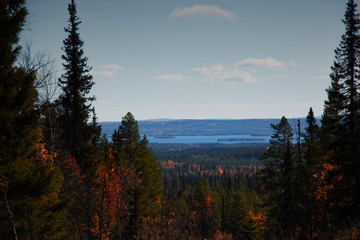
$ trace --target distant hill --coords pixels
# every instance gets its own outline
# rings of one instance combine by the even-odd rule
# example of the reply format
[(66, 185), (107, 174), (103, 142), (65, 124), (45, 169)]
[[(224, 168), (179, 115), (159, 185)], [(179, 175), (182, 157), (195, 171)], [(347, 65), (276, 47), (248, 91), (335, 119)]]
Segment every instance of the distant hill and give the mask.
[[(139, 125), (140, 134), (150, 136), (186, 136), (203, 135), (207, 136), (212, 135), (242, 135), (265, 136), (272, 135), (273, 131), (271, 124), (276, 124), (280, 122), (280, 119), (252, 119), (226, 120), (212, 120), (208, 119), (200, 120), (195, 120), (187, 119), (181, 120), (157, 119), (153, 120), (138, 121)], [(102, 125), (102, 133), (110, 136), (113, 134), (114, 130), (118, 128), (120, 122), (101, 122), (98, 124)], [(295, 128), (298, 119), (288, 119), (289, 123)], [(306, 122), (305, 118), (301, 118), (301, 119), (302, 132)]]

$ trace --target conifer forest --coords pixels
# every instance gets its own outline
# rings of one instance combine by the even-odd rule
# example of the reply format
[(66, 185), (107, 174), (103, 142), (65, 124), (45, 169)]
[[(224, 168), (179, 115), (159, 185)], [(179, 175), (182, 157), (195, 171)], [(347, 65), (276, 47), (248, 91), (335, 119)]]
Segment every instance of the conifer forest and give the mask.
[[(112, 134), (111, 139), (104, 136), (92, 103), (97, 99), (90, 92), (97, 80), (92, 75), (84, 49), (85, 43), (81, 35), (81, 21), (78, 16), (75, 0), (69, 0), (67, 11), (67, 24), (64, 29), (66, 36), (61, 47), (62, 75), (52, 83), (48, 76), (51, 71), (44, 56), (31, 57), (29, 45), (20, 46), (20, 36), (26, 25), (28, 11), (23, 0), (0, 0), (0, 239), (29, 240), (43, 239), (94, 240), (139, 239), (298, 239), (360, 239), (360, 19), (357, 5), (354, 0), (348, 0), (344, 10), (343, 24), (344, 31), (335, 50), (331, 71), (323, 113), (314, 113), (312, 108), (305, 110), (306, 126), (292, 126), (284, 115), (278, 123), (271, 125), (273, 132), (268, 144), (237, 144), (226, 146), (188, 148), (184, 145), (149, 144), (147, 137), (140, 134), (138, 122), (130, 112), (123, 117), (119, 126)], [(54, 87), (58, 89), (56, 97), (52, 96)]]

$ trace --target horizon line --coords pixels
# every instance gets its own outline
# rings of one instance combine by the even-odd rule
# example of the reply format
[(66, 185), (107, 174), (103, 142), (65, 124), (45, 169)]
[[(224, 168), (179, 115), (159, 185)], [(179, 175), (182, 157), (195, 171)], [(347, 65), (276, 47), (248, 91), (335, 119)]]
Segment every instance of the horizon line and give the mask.
[[(264, 120), (281, 119), (281, 117), (267, 117), (263, 118), (159, 118), (149, 119), (135, 120), (139, 122), (142, 121), (175, 121), (194, 120), (192, 121), (201, 120), (216, 120), (220, 121), (233, 120)], [(106, 120), (104, 121), (99, 121), (99, 123), (106, 123), (117, 122), (121, 122), (121, 120)], [(306, 116), (302, 116), (304, 117), (292, 117), (286, 119), (306, 119)], [(322, 117), (320, 116), (315, 116), (316, 119), (320, 119)]]

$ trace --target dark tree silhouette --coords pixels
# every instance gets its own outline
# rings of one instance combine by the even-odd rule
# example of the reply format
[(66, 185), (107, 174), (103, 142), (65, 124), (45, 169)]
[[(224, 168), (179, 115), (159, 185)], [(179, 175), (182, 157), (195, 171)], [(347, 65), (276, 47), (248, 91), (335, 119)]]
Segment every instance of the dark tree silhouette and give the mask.
[(328, 95), (328, 99), (325, 103), (324, 112), (322, 122), (322, 144), (324, 149), (329, 157), (328, 162), (334, 165), (334, 167), (330, 174), (329, 183), (334, 185), (331, 201), (334, 208), (339, 208), (337, 220), (342, 219), (348, 223), (348, 219), (354, 219), (359, 217), (360, 207), (358, 203), (360, 202), (360, 171), (360, 146), (359, 142), (360, 138), (360, 69), (360, 23), (359, 14), (357, 14), (357, 5), (354, 0), (349, 0), (347, 6), (343, 22), (345, 26), (345, 32), (342, 36), (339, 46), (335, 51), (335, 60), (332, 67), (331, 82), (331, 86), (327, 91)]
[(61, 185), (62, 176), (60, 171), (47, 159), (52, 159), (52, 155), (46, 152), (43, 144), (38, 143), (40, 136), (39, 124), (40, 120), (40, 114), (35, 105), (38, 95), (34, 85), (36, 77), (36, 71), (14, 66), (21, 48), (18, 44), (19, 36), (24, 24), (27, 13), (24, 0), (0, 0), (0, 7), (0, 127), (0, 234), (2, 239), (39, 239), (39, 236), (45, 236), (51, 239), (65, 238), (61, 221), (59, 201), (57, 193)]
[(88, 58), (84, 56), (83, 48), (84, 42), (80, 39), (79, 26), (81, 22), (77, 16), (77, 8), (74, 0), (68, 5), (69, 19), (69, 25), (65, 28), (65, 32), (68, 33), (68, 37), (63, 41), (63, 49), (65, 53), (62, 58), (65, 62), (63, 65), (65, 72), (59, 80), (59, 84), (63, 92), (58, 99), (59, 109), (59, 116), (61, 147), (64, 152), (74, 156), (78, 164), (83, 171), (87, 171), (92, 164), (91, 159), (89, 155), (91, 146), (90, 142), (92, 137), (92, 127), (88, 122), (90, 114), (92, 110), (90, 102), (94, 100), (94, 97), (89, 97), (90, 90), (94, 84), (92, 76), (89, 73), (91, 69), (87, 64)]

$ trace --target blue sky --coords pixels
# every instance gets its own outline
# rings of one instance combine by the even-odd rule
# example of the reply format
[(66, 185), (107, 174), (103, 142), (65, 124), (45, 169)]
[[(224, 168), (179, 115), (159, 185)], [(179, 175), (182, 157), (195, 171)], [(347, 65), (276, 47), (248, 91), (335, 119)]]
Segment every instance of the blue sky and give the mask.
[[(91, 93), (98, 98), (94, 103), (99, 121), (118, 121), (130, 110), (138, 120), (158, 118), (197, 119), (231, 118), (235, 119), (250, 118), (260, 118), (301, 117), (306, 115), (310, 107), (314, 108), (315, 115), (320, 116), (323, 110), (323, 103), (326, 98), (325, 90), (330, 84), (329, 74), (331, 65), (334, 59), (334, 50), (338, 45), (345, 28), (341, 21), (345, 12), (346, 0), (304, 0), (300, 1), (278, 0), (256, 0), (252, 1), (238, 0), (204, 0), (200, 1), (188, 0), (122, 0), (77, 0), (78, 14), (82, 23), (80, 27), (80, 36), (85, 43), (84, 48), (85, 55), (89, 58), (88, 64), (93, 67), (93, 73), (95, 84)], [(64, 30), (68, 20), (67, 1), (51, 0), (28, 0), (27, 6), (29, 11), (29, 29), (22, 34), (22, 41), (32, 41), (34, 49), (46, 50), (56, 59), (59, 76), (62, 72), (62, 42), (66, 37)]]

